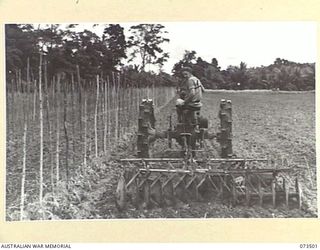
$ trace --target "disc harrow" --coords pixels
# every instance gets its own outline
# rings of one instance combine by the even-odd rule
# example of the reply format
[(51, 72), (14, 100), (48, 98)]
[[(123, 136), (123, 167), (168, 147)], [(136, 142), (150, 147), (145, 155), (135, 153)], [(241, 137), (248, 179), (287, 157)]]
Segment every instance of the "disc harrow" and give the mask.
[[(199, 112), (185, 112), (183, 116), (189, 116), (189, 119), (181, 119), (190, 123), (183, 123), (179, 122), (172, 126), (172, 117), (169, 117), (169, 129), (158, 133), (155, 129), (155, 119), (153, 113), (153, 105), (152, 100), (144, 100), (140, 106), (137, 138), (138, 158), (121, 159), (119, 163), (124, 170), (121, 175), (116, 189), (116, 205), (119, 210), (123, 210), (130, 206), (138, 208), (147, 208), (173, 206), (180, 202), (186, 203), (192, 201), (198, 202), (211, 201), (220, 202), (235, 206), (240, 205), (251, 206), (255, 205), (276, 207), (283, 205), (289, 208), (301, 208), (302, 204), (301, 200), (302, 192), (298, 179), (297, 170), (290, 165), (284, 166), (275, 164), (274, 160), (265, 158), (259, 159), (253, 159), (237, 158), (232, 152), (232, 106), (231, 101), (222, 99), (220, 103), (220, 108), (218, 116), (220, 120), (219, 130), (216, 134), (208, 132), (208, 121), (204, 118), (199, 116)], [(179, 158), (150, 158), (150, 148), (155, 140), (160, 138), (167, 139), (169, 151), (172, 146), (172, 139), (176, 140), (181, 147)], [(204, 141), (215, 139), (220, 143), (219, 158), (197, 157), (196, 152), (206, 150)]]
[(117, 205), (119, 209), (123, 209), (130, 203), (137, 208), (147, 208), (169, 206), (174, 205), (178, 202), (201, 201), (208, 201), (212, 200), (226, 202), (232, 205), (241, 205), (251, 206), (257, 204), (261, 206), (271, 203), (273, 207), (283, 204), (289, 207), (301, 208), (301, 191), (297, 177), (294, 181), (290, 176), (293, 170), (290, 168), (258, 168), (253, 165), (258, 162), (266, 163), (269, 160), (263, 159), (210, 159), (206, 162), (202, 161), (187, 162), (182, 159), (167, 159), (163, 158), (155, 159), (142, 159), (124, 159), (120, 161), (127, 169), (121, 177), (123, 181), (118, 183), (117, 191), (122, 200), (117, 200)]

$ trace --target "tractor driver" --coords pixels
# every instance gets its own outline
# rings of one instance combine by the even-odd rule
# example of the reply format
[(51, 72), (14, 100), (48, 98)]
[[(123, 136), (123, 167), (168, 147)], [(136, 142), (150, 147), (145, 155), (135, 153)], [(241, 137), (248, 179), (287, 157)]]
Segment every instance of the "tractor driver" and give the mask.
[[(182, 117), (183, 111), (187, 116), (191, 116), (188, 114), (196, 114), (192, 111), (200, 111), (202, 105), (201, 103), (202, 93), (205, 90), (202, 84), (198, 78), (192, 75), (192, 69), (189, 67), (184, 67), (181, 71), (182, 76), (184, 80), (178, 89), (178, 93), (180, 98), (177, 99), (176, 103), (178, 118), (179, 122), (182, 122)], [(197, 119), (197, 115), (193, 115), (195, 117), (191, 117), (193, 125), (198, 123)]]

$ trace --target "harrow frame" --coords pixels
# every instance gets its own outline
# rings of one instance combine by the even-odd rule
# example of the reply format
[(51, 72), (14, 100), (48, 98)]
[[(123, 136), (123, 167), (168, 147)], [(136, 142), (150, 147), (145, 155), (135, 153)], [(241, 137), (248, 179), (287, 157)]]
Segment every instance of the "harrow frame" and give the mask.
[[(181, 202), (211, 200), (202, 197), (206, 195), (200, 192), (201, 187), (205, 185), (210, 185), (210, 198), (224, 200), (233, 205), (244, 204), (247, 206), (257, 203), (261, 206), (271, 201), (273, 208), (282, 202), (279, 200), (284, 200), (288, 208), (290, 201), (295, 201), (297, 208), (301, 209), (301, 190), (297, 177), (293, 182), (288, 175), (294, 171), (290, 168), (257, 168), (253, 166), (247, 166), (247, 163), (264, 162), (268, 162), (268, 159), (230, 159), (212, 158), (206, 161), (201, 160), (187, 161), (182, 158), (145, 158), (147, 159), (121, 159), (122, 165), (126, 163), (133, 173), (128, 177), (121, 177), (128, 179), (120, 186), (118, 186), (118, 192), (123, 192), (122, 197), (131, 196), (140, 201), (135, 205), (139, 209), (139, 204), (143, 203), (145, 207), (150, 208), (154, 206), (174, 205), (179, 199)], [(117, 204), (120, 210), (127, 206), (126, 201), (119, 200)], [(179, 164), (183, 168), (177, 168), (172, 164)], [(161, 163), (160, 167), (151, 165)], [(156, 189), (157, 195), (154, 195), (153, 189)], [(189, 198), (183, 194), (188, 192)], [(200, 166), (202, 165), (208, 166), (205, 168)], [(169, 199), (171, 202), (164, 202)], [(131, 186), (135, 186), (132, 191)], [(165, 168), (163, 163), (166, 163)]]

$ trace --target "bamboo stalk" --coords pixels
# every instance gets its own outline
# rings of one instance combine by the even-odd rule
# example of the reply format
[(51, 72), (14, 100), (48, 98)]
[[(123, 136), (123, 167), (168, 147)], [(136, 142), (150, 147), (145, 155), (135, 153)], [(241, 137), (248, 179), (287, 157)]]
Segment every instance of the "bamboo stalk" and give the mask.
[(64, 110), (63, 114), (64, 114), (63, 118), (65, 141), (66, 139), (65, 154), (65, 161), (66, 177), (67, 189), (69, 189), (69, 160), (69, 140), (67, 128), (67, 104), (68, 106), (67, 99), (67, 84), (65, 80), (63, 89), (64, 91)]
[(21, 69), (19, 69), (19, 84), (21, 93), (22, 95), (24, 91), (22, 82)]
[(85, 124), (84, 133), (84, 165), (86, 168), (87, 164), (87, 160), (86, 162), (87, 158), (87, 97), (86, 90), (84, 90), (84, 126)]
[(12, 78), (11, 83), (11, 97), (12, 101), (11, 106), (12, 107), (11, 112), (12, 132), (14, 135), (15, 127), (14, 115), (15, 113), (15, 108), (14, 93), (14, 81)]
[(107, 114), (108, 118), (107, 116), (108, 122), (108, 147), (110, 147), (111, 128), (111, 108), (110, 91), (110, 85), (109, 76), (107, 76), (107, 91), (108, 89), (107, 98)]
[(138, 102), (139, 96), (138, 87), (136, 86), (135, 90), (134, 94), (135, 92), (135, 98), (134, 99), (136, 108), (135, 106), (136, 111), (137, 110), (139, 109), (139, 105)]
[(47, 74), (47, 61), (45, 61), (44, 68), (44, 78), (45, 84), (46, 102), (46, 112), (48, 128), (49, 138), (49, 145), (50, 163), (50, 174), (51, 186), (53, 192), (54, 184), (54, 173), (53, 158), (52, 141), (52, 130), (51, 125), (49, 112), (50, 108), (49, 97), (48, 83)]
[[(19, 88), (18, 95), (22, 98), (24, 98), (23, 89), (22, 78), (21, 74), (21, 70), (20, 68), (18, 72), (19, 80)], [(19, 112), (18, 114), (21, 118), (21, 111), (24, 109), (20, 108), (18, 110)], [(23, 124), (20, 125), (22, 125), (22, 129), (21, 130), (19, 129), (20, 131), (23, 130)], [(21, 102), (19, 102), (20, 104), (21, 106)]]
[(120, 80), (120, 76), (118, 73), (117, 77), (118, 91), (118, 100), (117, 98), (118, 104), (118, 111), (117, 109), (118, 117), (118, 139), (121, 138), (122, 134), (122, 125), (121, 120), (122, 122), (121, 116), (121, 112), (123, 107), (122, 103), (123, 105), (122, 92), (123, 92), (121, 86), (120, 88), (121, 83)]
[(37, 88), (37, 83), (35, 79), (34, 81), (34, 89), (33, 94), (34, 92), (33, 107), (33, 120), (35, 120), (36, 112), (36, 102)]
[(40, 177), (39, 186), (40, 184), (39, 198), (40, 208), (42, 208), (43, 196), (43, 112), (42, 93), (42, 53), (40, 53), (39, 72), (39, 97), (40, 115), (39, 113), (40, 119), (40, 169), (39, 173)]
[(104, 125), (104, 136), (103, 141), (104, 151), (106, 154), (107, 148), (107, 121), (108, 123), (107, 118), (107, 84), (105, 80), (104, 82), (104, 102), (103, 109)]
[(75, 142), (75, 129), (74, 122), (75, 124), (74, 113), (74, 84), (74, 76), (75, 75), (71, 74), (71, 103), (72, 109), (71, 107), (72, 112), (71, 115), (72, 133), (72, 150), (73, 148), (72, 157), (72, 163), (75, 164), (76, 145)]
[[(21, 186), (21, 190), (20, 197), (21, 195), (20, 204), (20, 220), (24, 220), (24, 214), (25, 194), (25, 187), (26, 167), (26, 162), (27, 156), (26, 152), (27, 142), (27, 133), (28, 115), (28, 111), (29, 109), (25, 102), (28, 102), (28, 96), (25, 100), (24, 98), (22, 103), (23, 105), (22, 109), (23, 109), (24, 122), (24, 126), (23, 145), (23, 162), (22, 169)], [(27, 74), (27, 79), (28, 77), (28, 72)]]
[(104, 153), (104, 122), (105, 118), (104, 113), (104, 85), (103, 72), (101, 72), (99, 77), (100, 81), (99, 86), (99, 92), (101, 96), (100, 99), (101, 99), (99, 103), (98, 104), (98, 137), (99, 135), (99, 131), (101, 131), (101, 140), (98, 140), (98, 149), (102, 150)]
[(80, 140), (82, 143), (82, 90), (80, 74), (79, 65), (76, 66), (77, 73), (77, 77), (79, 92), (79, 115), (80, 131)]
[(15, 78), (16, 92), (18, 99), (19, 97), (19, 70), (16, 70), (15, 74)]
[(120, 113), (122, 117), (121, 121), (122, 133), (121, 137), (122, 136), (126, 133), (126, 128), (125, 115), (128, 114), (127, 105), (128, 107), (127, 103), (129, 98), (125, 98), (126, 94), (126, 88), (125, 83), (126, 85), (125, 78), (123, 78), (122, 83), (122, 112)]
[(60, 159), (59, 155), (60, 147), (60, 98), (60, 84), (61, 76), (59, 73), (57, 76), (57, 88), (56, 99), (57, 103), (56, 110), (56, 182), (57, 184), (60, 179), (60, 169), (59, 163)]
[(114, 137), (112, 138), (116, 138), (118, 132), (117, 131), (118, 127), (117, 126), (117, 118), (116, 105), (117, 101), (116, 103), (117, 98), (116, 91), (116, 85), (115, 81), (114, 72), (112, 72), (112, 96), (111, 98), (112, 102), (112, 106), (111, 111), (113, 111), (114, 117), (114, 119), (113, 120), (115, 125), (113, 126), (114, 128), (114, 135), (113, 133)]
[(26, 147), (27, 129), (27, 121), (25, 120), (24, 124), (24, 128), (23, 145), (23, 161), (22, 172), (21, 187), (21, 191), (20, 208), (20, 220), (23, 220), (24, 218), (24, 212), (25, 194), (25, 184), (26, 166)]
[(28, 56), (27, 61), (27, 70), (26, 74), (27, 80), (27, 93), (31, 92), (30, 91), (30, 84), (29, 86), (30, 82), (30, 60)]
[[(34, 80), (34, 74), (32, 68), (30, 71), (30, 82), (33, 82)], [(31, 89), (31, 86), (30, 87)]]
[(115, 79), (116, 89), (115, 107), (116, 124), (115, 126), (116, 128), (116, 141), (118, 144), (119, 134), (119, 86), (120, 88), (118, 81), (117, 83), (117, 79)]
[(30, 103), (29, 100), (30, 96), (29, 98), (30, 92), (30, 61), (28, 56), (27, 61), (27, 70), (26, 74), (27, 80), (27, 89), (26, 87), (27, 93), (27, 106), (28, 112), (30, 108), (29, 107)]
[(127, 110), (128, 118), (129, 118), (126, 124), (127, 131), (130, 132), (130, 125), (132, 117), (132, 89), (129, 85), (129, 88), (127, 85), (126, 90), (125, 96), (129, 96), (127, 104)]
[(56, 89), (55, 83), (57, 81), (55, 79), (57, 78), (54, 76), (53, 75), (51, 80), (52, 90), (52, 97), (54, 101), (56, 97), (55, 94), (57, 90)]
[[(93, 145), (92, 141), (93, 139), (91, 131), (93, 130), (90, 130), (89, 136), (88, 151), (89, 149), (88, 155), (91, 155), (91, 152), (93, 152), (92, 145)], [(89, 91), (89, 94), (91, 94), (91, 91), (90, 90), (92, 90), (92, 81), (89, 81), (89, 89), (88, 87)], [(88, 99), (88, 103), (89, 101), (88, 105), (90, 108), (90, 95), (88, 95), (87, 97)], [(88, 118), (87, 122), (88, 120), (90, 125), (90, 114), (87, 113)]]
[(95, 114), (94, 122), (95, 130), (95, 156), (98, 157), (98, 143), (97, 122), (98, 107), (99, 97), (99, 75), (97, 75), (96, 78), (96, 97)]
[(154, 104), (155, 108), (156, 106), (156, 102), (157, 104), (156, 100), (157, 101), (155, 97), (155, 85), (153, 80), (152, 89), (152, 97)]
[(126, 106), (128, 117), (129, 115), (129, 119), (127, 119), (127, 123), (126, 125), (127, 129), (130, 129), (130, 120), (132, 119), (131, 116), (132, 116), (131, 111), (131, 107), (132, 103), (131, 105), (132, 97), (132, 88), (126, 88), (126, 96), (128, 96), (128, 101)]

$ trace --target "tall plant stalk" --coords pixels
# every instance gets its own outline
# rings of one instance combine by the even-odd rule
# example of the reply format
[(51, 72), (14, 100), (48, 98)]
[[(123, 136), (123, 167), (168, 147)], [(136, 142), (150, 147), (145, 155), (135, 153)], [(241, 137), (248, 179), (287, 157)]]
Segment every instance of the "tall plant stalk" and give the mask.
[(39, 97), (40, 115), (39, 113), (40, 121), (40, 169), (39, 173), (40, 177), (39, 183), (40, 187), (39, 194), (39, 200), (40, 206), (42, 209), (43, 195), (43, 111), (42, 92), (42, 53), (40, 53), (39, 72)]
[(60, 86), (61, 76), (59, 73), (57, 76), (57, 84), (56, 103), (56, 182), (58, 183), (60, 179), (60, 157), (59, 158), (60, 150)]
[(33, 94), (34, 92), (33, 105), (33, 120), (35, 120), (36, 114), (36, 105), (37, 89), (37, 82), (38, 81), (34, 80), (34, 87)]
[(49, 146), (50, 167), (50, 178), (52, 191), (53, 191), (54, 185), (54, 172), (53, 159), (54, 157), (52, 147), (52, 131), (50, 117), (50, 112), (49, 93), (48, 83), (47, 72), (47, 61), (45, 61), (44, 68), (44, 81), (45, 85), (46, 101), (46, 114), (48, 127), (49, 139), (48, 144), (49, 142), (48, 148)]
[(88, 166), (87, 165), (87, 97), (86, 90), (84, 90), (84, 127), (85, 125), (84, 132), (84, 160), (83, 158), (84, 162), (84, 167)]
[(107, 121), (108, 123), (107, 116), (107, 108), (108, 110), (107, 103), (107, 94), (108, 96), (107, 87), (107, 83), (108, 82), (104, 81), (104, 98), (103, 109), (104, 125), (104, 130), (103, 145), (104, 151), (106, 154), (107, 146)]
[(24, 212), (25, 194), (25, 186), (26, 168), (26, 149), (27, 131), (27, 122), (25, 118), (24, 127), (23, 145), (23, 163), (22, 170), (21, 187), (21, 191), (20, 208), (20, 220), (23, 220), (24, 218)]
[(95, 112), (94, 123), (95, 129), (94, 127), (95, 133), (95, 156), (98, 157), (98, 130), (97, 126), (98, 116), (97, 118), (98, 114), (98, 110), (99, 96), (99, 75), (97, 75), (96, 80), (96, 99)]
[(82, 90), (80, 74), (79, 65), (76, 66), (77, 76), (78, 87), (79, 95), (79, 99), (78, 97), (79, 103), (79, 116), (80, 132), (80, 140), (82, 143)]
[(107, 76), (107, 91), (108, 89), (107, 98), (107, 117), (108, 129), (107, 127), (108, 133), (108, 147), (110, 147), (111, 130), (111, 103), (110, 98), (111, 100), (110, 95), (110, 85), (109, 76)]
[(67, 107), (68, 103), (67, 98), (67, 84), (65, 80), (64, 85), (63, 91), (64, 97), (63, 116), (64, 134), (66, 142), (65, 147), (65, 164), (66, 176), (67, 190), (69, 187), (69, 139), (67, 127)]
[(74, 80), (74, 76), (72, 73), (71, 77), (72, 81), (71, 82), (71, 104), (72, 106), (71, 111), (72, 109), (71, 115), (72, 133), (72, 163), (75, 164), (76, 145), (75, 138), (75, 121), (74, 116), (75, 118), (74, 103), (74, 87), (75, 85)]

